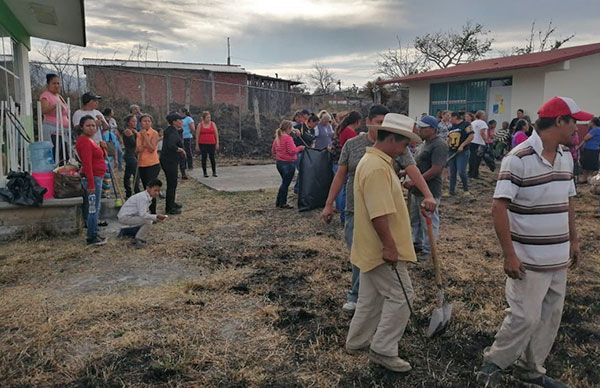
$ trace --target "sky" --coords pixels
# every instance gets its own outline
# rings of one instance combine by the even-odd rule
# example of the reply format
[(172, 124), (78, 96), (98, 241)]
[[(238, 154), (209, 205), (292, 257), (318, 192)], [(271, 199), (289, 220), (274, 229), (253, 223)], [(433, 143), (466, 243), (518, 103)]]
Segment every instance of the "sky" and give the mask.
[[(498, 56), (525, 42), (534, 19), (540, 28), (551, 20), (558, 29), (558, 37), (576, 34), (567, 46), (600, 42), (600, 26), (596, 16), (600, 14), (600, 0), (505, 0), (501, 1), (431, 0), (229, 0), (85, 0), (87, 47), (81, 50), (81, 57), (127, 59), (136, 45), (148, 47), (148, 60), (208, 63), (227, 63), (227, 37), (230, 37), (232, 64), (239, 64), (252, 73), (289, 78), (301, 76), (307, 82), (307, 75), (316, 61), (325, 66), (342, 82), (342, 87), (361, 86), (377, 77), (375, 64), (379, 53), (398, 46), (397, 36), (404, 44), (411, 44), (416, 36), (431, 32), (458, 30), (468, 20), (480, 23), (490, 30), (489, 36), (494, 39), (491, 56)], [(31, 58), (36, 60), (35, 47), (40, 47), (43, 41), (35, 40)]]

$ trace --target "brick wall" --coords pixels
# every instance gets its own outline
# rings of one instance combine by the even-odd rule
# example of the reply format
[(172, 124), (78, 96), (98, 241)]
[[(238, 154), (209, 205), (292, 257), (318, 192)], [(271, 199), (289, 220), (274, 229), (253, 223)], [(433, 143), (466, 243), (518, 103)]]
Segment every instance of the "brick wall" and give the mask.
[(240, 106), (243, 110), (247, 110), (247, 75), (231, 73), (212, 73), (207, 71), (144, 69), (109, 67), (85, 66), (88, 88), (94, 92), (113, 100), (123, 99), (133, 103), (152, 106), (159, 112), (165, 112), (175, 106), (205, 106), (219, 103), (223, 103)]

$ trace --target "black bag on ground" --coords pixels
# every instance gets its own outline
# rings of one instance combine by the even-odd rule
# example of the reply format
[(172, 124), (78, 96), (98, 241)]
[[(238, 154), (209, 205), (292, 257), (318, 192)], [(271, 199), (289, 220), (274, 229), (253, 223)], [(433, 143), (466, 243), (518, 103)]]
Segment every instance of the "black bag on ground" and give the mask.
[(491, 146), (487, 145), (486, 147), (485, 145), (483, 156), (482, 155), (483, 160), (486, 165), (490, 170), (490, 171), (494, 172), (496, 168), (495, 157)]
[(307, 149), (302, 152), (299, 167), (299, 173), (298, 210), (301, 212), (324, 207), (333, 178), (331, 155), (328, 150)]
[(24, 206), (40, 206), (43, 202), (43, 197), (47, 190), (47, 189), (40, 186), (28, 172), (15, 172), (11, 171), (8, 175), (8, 181), (6, 189), (2, 188), (0, 190), (0, 197), (12, 204)]

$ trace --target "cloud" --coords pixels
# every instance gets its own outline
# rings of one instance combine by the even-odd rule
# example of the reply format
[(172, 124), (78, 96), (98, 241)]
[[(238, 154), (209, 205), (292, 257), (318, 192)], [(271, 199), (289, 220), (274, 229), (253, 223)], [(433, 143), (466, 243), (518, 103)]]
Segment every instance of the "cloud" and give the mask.
[(134, 1), (105, 0), (86, 3), (86, 14), (88, 47), (84, 51), (84, 56), (128, 58), (134, 46), (141, 44), (149, 47), (153, 59), (176, 61), (222, 63), (226, 60), (226, 38), (231, 37), (232, 56), (234, 63), (242, 64), (249, 71), (289, 77), (309, 72), (313, 63), (318, 62), (327, 66), (344, 82), (362, 84), (375, 78), (375, 64), (377, 53), (397, 46), (396, 36), (405, 44), (411, 43), (416, 36), (429, 32), (458, 29), (468, 20), (482, 23), (492, 31), (494, 55), (507, 53), (515, 46), (523, 43), (529, 34), (531, 23), (535, 17), (539, 26), (545, 26), (550, 19), (536, 16), (539, 9), (553, 9), (552, 15), (561, 15), (554, 22), (561, 36), (577, 33), (570, 45), (590, 43), (596, 41), (600, 27), (595, 17), (600, 11), (600, 2), (585, 0), (567, 2), (556, 0), (505, 0), (501, 2), (474, 2), (470, 0), (439, 1), (381, 0), (299, 0), (293, 1), (271, 0), (138, 0)]

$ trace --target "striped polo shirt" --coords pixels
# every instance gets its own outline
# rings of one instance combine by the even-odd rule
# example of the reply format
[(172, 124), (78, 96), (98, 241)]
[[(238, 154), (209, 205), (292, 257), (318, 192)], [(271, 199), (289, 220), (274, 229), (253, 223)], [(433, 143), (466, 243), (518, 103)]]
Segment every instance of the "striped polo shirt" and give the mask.
[(542, 157), (543, 145), (540, 136), (534, 131), (529, 139), (517, 146), (503, 159), (494, 195), (495, 200), (502, 198), (510, 200), (508, 212), (512, 240), (516, 255), (522, 262), (525, 268), (534, 271), (550, 271), (567, 268), (570, 256), (569, 211), (569, 198), (576, 195), (573, 177), (573, 160), (569, 151), (559, 147), (553, 165)]

